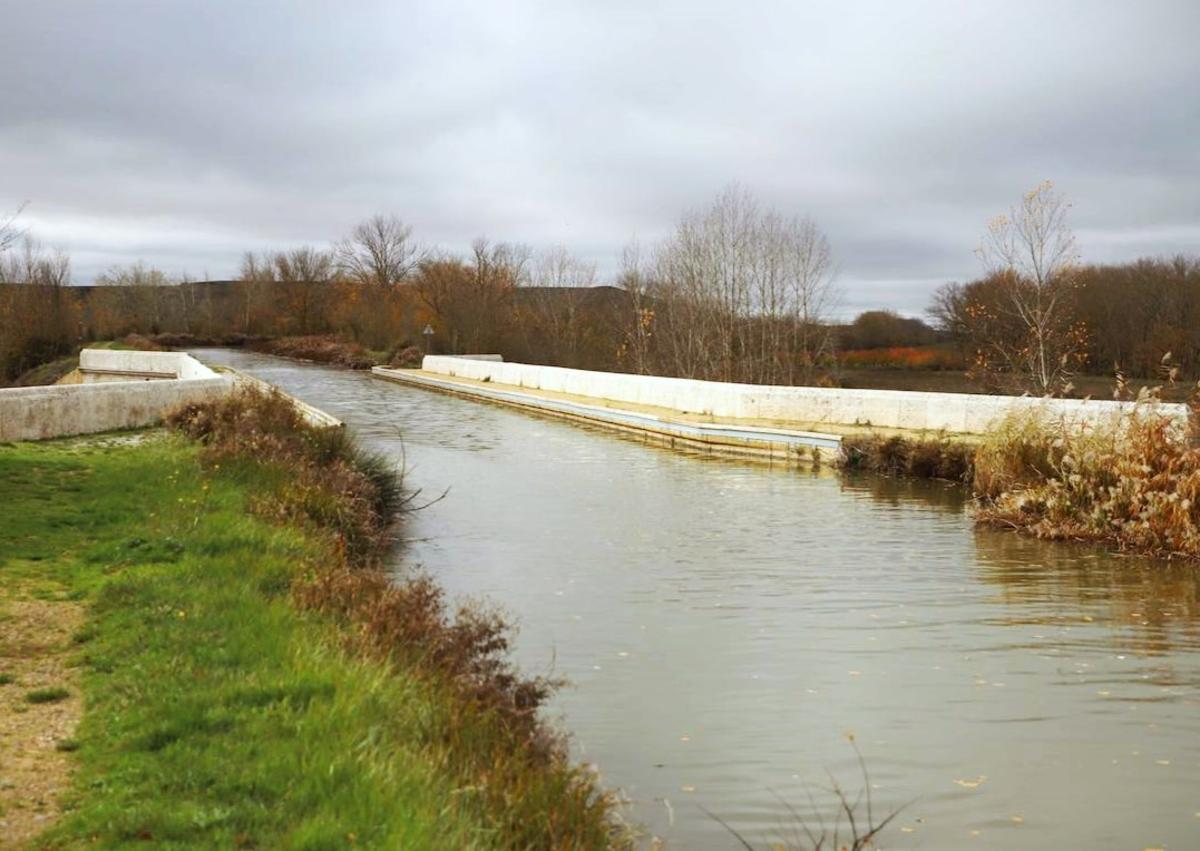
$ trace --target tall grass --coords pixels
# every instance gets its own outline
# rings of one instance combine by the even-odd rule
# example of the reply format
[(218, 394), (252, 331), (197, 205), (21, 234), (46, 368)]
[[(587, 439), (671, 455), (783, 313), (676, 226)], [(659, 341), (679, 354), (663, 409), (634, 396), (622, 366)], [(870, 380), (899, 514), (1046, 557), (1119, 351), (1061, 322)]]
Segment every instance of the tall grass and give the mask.
[(1131, 414), (1079, 427), (1030, 415), (1008, 418), (995, 429), (975, 453), (975, 488), (981, 501), (977, 515), (980, 521), (1019, 529), (1042, 538), (1101, 542), (1119, 549), (1163, 556), (1200, 557), (1200, 449), (1187, 429), (1161, 412), (1154, 397), (1141, 399)]

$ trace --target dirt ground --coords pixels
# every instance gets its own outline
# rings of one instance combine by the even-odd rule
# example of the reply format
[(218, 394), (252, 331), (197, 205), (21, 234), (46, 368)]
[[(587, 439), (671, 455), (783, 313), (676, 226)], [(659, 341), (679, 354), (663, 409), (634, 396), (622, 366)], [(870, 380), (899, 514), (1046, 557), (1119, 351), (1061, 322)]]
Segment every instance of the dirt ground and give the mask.
[[(20, 587), (0, 588), (0, 774), (0, 849), (19, 848), (43, 830), (61, 813), (60, 794), (66, 789), (72, 764), (71, 753), (60, 749), (60, 742), (69, 745), (82, 712), (78, 668), (69, 665), (72, 637), (83, 622), (83, 607), (75, 602), (29, 598)], [(28, 701), (27, 696), (38, 689), (66, 688), (70, 693), (66, 698), (42, 703)]]

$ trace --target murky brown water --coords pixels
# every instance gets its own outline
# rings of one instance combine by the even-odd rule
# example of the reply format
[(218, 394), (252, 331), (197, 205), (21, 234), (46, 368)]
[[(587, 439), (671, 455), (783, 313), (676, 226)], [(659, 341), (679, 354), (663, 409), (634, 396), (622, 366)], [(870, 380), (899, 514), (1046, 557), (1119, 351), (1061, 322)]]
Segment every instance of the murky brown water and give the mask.
[(520, 621), (519, 662), (529, 671), (558, 671), (574, 684), (555, 701), (580, 753), (635, 801), (630, 815), (679, 848), (732, 848), (737, 844), (704, 807), (759, 845), (793, 834), (794, 810), (816, 821), (808, 793), (827, 804), (828, 772), (853, 791), (862, 787), (848, 735), (853, 734), (870, 768), (876, 813), (909, 804), (882, 839), (886, 848), (957, 849), (1200, 848), (1200, 571), (974, 529), (958, 492), (941, 487), (801, 473), (674, 454), (601, 432), (383, 382), (369, 376), (239, 352), (205, 351), (203, 358), (244, 368), (343, 418), (367, 441), (408, 461), (410, 483), (444, 499), (411, 521), (406, 559), (422, 562), (451, 591), (495, 600)]

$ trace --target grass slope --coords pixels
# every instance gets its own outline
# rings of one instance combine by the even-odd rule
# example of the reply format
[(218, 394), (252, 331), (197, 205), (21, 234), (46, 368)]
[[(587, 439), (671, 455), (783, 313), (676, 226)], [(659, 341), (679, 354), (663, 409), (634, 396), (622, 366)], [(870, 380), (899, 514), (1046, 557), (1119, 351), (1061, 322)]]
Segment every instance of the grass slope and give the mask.
[(455, 710), (434, 684), (346, 656), (327, 621), (299, 613), (287, 600), (295, 563), (325, 544), (295, 527), (269, 525), (245, 512), (252, 485), (232, 472), (202, 473), (193, 444), (156, 433), (144, 439), (73, 441), (0, 448), (0, 587), (21, 586), (42, 597), (83, 600), (90, 614), (77, 639), (77, 663), (82, 666), (86, 712), (77, 734), (75, 789), (64, 818), (39, 840), (45, 847), (114, 847), (150, 841), (157, 847), (338, 848), (467, 848), (492, 846), (488, 829), (470, 808), (455, 806), (455, 785), (434, 760), (442, 720)]

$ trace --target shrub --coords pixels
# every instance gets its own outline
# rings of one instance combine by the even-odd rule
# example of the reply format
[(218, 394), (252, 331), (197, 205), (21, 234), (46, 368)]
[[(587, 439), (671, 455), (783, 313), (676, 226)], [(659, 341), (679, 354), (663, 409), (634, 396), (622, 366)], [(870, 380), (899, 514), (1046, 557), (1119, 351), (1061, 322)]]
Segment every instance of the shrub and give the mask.
[(272, 478), (278, 483), (255, 499), (252, 509), (257, 513), (280, 520), (301, 519), (334, 533), (350, 561), (367, 564), (381, 557), (391, 545), (390, 524), (405, 501), (399, 473), (388, 461), (359, 448), (342, 429), (311, 426), (285, 395), (244, 387), (222, 400), (184, 406), (167, 416), (167, 424), (204, 444), (203, 459), (209, 463), (231, 460), (275, 467), (280, 474)]
[(1009, 422), (980, 451), (977, 462), (977, 481), (984, 480), (979, 520), (1020, 529), (1044, 538), (1098, 541), (1129, 550), (1165, 556), (1200, 557), (1200, 449), (1174, 419), (1161, 414), (1153, 400), (1143, 400), (1128, 417), (1097, 424), (1083, 431), (1060, 423), (1031, 420)]
[(298, 336), (259, 341), (249, 344), (254, 349), (265, 353), (306, 360), (343, 366), (353, 369), (369, 369), (379, 361), (360, 344), (344, 342), (328, 336)]
[(967, 444), (943, 438), (917, 439), (894, 436), (887, 437), (871, 435), (859, 437), (848, 437), (843, 440), (839, 466), (845, 470), (861, 471), (890, 476), (903, 476), (938, 479), (966, 483), (972, 480), (974, 448)]
[(391, 353), (390, 361), (393, 366), (397, 366), (405, 368), (416, 368), (421, 366), (424, 356), (424, 352), (418, 347), (409, 345), (402, 348), (398, 348)]

